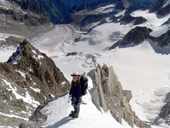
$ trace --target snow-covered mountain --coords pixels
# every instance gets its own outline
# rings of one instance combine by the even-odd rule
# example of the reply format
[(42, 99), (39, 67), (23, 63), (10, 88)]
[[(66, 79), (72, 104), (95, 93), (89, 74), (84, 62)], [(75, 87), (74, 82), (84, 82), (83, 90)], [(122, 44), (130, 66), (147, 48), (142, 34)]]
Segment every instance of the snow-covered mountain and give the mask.
[[(170, 54), (170, 50), (169, 46), (170, 42), (169, 21), (170, 17), (169, 8), (170, 2), (167, 0), (159, 1), (148, 9), (135, 9), (130, 6), (133, 1), (136, 5), (140, 4), (136, 1), (132, 0), (126, 1), (126, 0), (122, 3), (110, 4), (100, 4), (88, 10), (81, 10), (72, 14), (73, 22), (70, 24), (62, 24), (55, 25), (53, 29), (49, 31), (40, 33), (39, 34), (28, 38), (34, 47), (45, 53), (54, 61), (56, 65), (64, 74), (70, 82), (71, 78), (70, 74), (74, 72), (87, 73), (100, 65), (106, 64), (113, 67), (118, 77), (123, 89), (127, 90), (131, 90), (127, 97), (131, 97), (126, 107), (130, 105), (132, 110), (136, 113), (136, 118), (139, 117), (138, 119), (148, 123), (141, 125), (138, 121), (130, 120), (134, 117), (125, 111), (121, 105), (128, 102), (125, 99), (123, 103), (120, 95), (116, 103), (120, 103), (120, 109), (114, 109), (119, 112), (118, 116), (114, 113), (113, 106), (105, 113), (105, 108), (97, 109), (93, 99), (94, 97), (90, 90), (96, 85), (90, 79), (89, 92), (83, 99), (88, 105), (81, 105), (80, 117), (77, 119), (68, 118), (68, 115), (72, 108), (69, 102), (67, 104), (67, 100), (68, 95), (56, 97), (50, 102), (38, 107), (34, 114), (30, 117), (30, 121), (36, 121), (38, 120), (42, 127), (64, 127), (105, 127), (128, 128), (132, 127), (131, 122), (133, 122), (135, 127), (146, 128), (149, 124), (153, 128), (168, 128), (169, 120), (169, 108), (170, 76)], [(0, 33), (0, 38), (1, 54), (0, 58), (1, 62), (7, 61), (9, 57), (15, 51), (18, 44), (14, 38), (15, 35), (7, 33)], [(37, 63), (42, 63), (41, 59), (43, 59), (39, 52), (33, 53), (38, 50), (34, 50), (22, 61), (20, 61), (19, 68), (16, 72), (17, 76), (21, 79), (25, 78), (24, 72), (27, 73), (27, 68), (22, 69), (22, 65), (27, 65), (27, 58), (31, 62), (31, 58), (36, 59), (35, 70), (39, 68)], [(8, 77), (4, 76), (1, 83), (2, 83), (3, 87), (7, 86), (12, 89), (11, 96), (16, 94), (19, 95), (19, 99), (23, 99), (32, 97), (32, 95), (28, 90), (28, 95), (22, 95), (16, 91), (18, 87), (17, 82), (7, 81)], [(44, 77), (38, 77), (41, 76), (49, 76), (44, 71), (43, 64), (39, 64), (42, 66), (39, 72), (34, 74), (30, 73), (28, 74), (34, 82), (36, 76), (38, 82), (44, 81), (44, 85), (49, 84)], [(10, 119), (20, 119), (21, 116), (15, 112), (10, 111), (5, 113), (2, 108), (0, 115)], [(2, 8), (6, 8), (9, 4), (8, 1), (1, 1)], [(41, 85), (37, 83), (37, 86), (30, 89), (39, 92), (37, 88)], [(38, 125), (31, 122), (26, 122), (26, 125)], [(22, 118), (28, 121), (28, 115), (31, 115), (31, 113)], [(46, 5), (48, 5), (56, 3), (54, 1)], [(14, 58), (18, 58), (16, 54), (14, 54)], [(109, 98), (105, 97), (106, 103)], [(148, 6), (151, 1), (147, 1)], [(26, 92), (24, 88), (20, 90)], [(81, 121), (81, 126), (77, 125)], [(32, 33), (34, 34), (34, 29), (32, 29)], [(37, 112), (41, 112), (41, 114), (37, 114)], [(39, 116), (42, 117), (39, 121)], [(23, 122), (22, 127), (25, 127)], [(74, 2), (70, 4), (73, 6)], [(51, 80), (55, 79), (53, 76)], [(61, 85), (63, 81), (60, 81)], [(130, 116), (132, 118), (126, 118)], [(29, 84), (31, 83), (26, 80)], [(141, 1), (145, 3), (146, 1)], [(28, 6), (23, 6), (24, 8)]]
[[(42, 7), (38, 4), (32, 3), (27, 1), (27, 2), (21, 4), (21, 2), (17, 0), (1, 0), (0, 3), (0, 32), (4, 34), (5, 36), (5, 33), (9, 34), (13, 34), (22, 36), (27, 37), (31, 36), (36, 35), (36, 34), (49, 29), (51, 25), (51, 23), (46, 13)], [(25, 6), (26, 5), (28, 6)]]
[[(159, 114), (161, 108), (165, 104), (164, 99), (166, 95), (170, 90), (169, 85), (169, 58), (170, 60), (169, 51), (169, 45), (167, 44), (163, 46), (159, 45), (159, 42), (169, 41), (169, 24), (164, 24), (169, 20), (170, 16), (169, 14), (163, 17), (159, 17), (155, 12), (151, 13), (147, 10), (139, 10), (131, 12), (129, 16), (136, 17), (141, 17), (147, 20), (145, 22), (135, 25), (134, 24), (135, 19), (133, 19), (129, 22), (119, 22), (127, 13), (117, 11), (113, 16), (117, 17), (115, 21), (105, 17), (106, 21), (104, 23), (100, 24), (96, 22), (93, 23), (95, 27), (91, 29), (87, 34), (83, 34), (75, 28), (73, 32), (67, 25), (63, 25), (68, 28), (63, 30), (63, 27), (57, 25), (53, 31), (46, 33), (40, 34), (39, 37), (32, 38), (32, 42), (36, 42), (35, 46), (41, 49), (50, 56), (52, 57), (58, 67), (64, 72), (67, 77), (71, 80), (70, 74), (75, 71), (84, 72), (88, 72), (99, 64), (107, 64), (114, 67), (115, 71), (123, 86), (123, 88), (132, 90), (133, 97), (131, 103), (133, 109), (140, 118), (144, 120), (149, 122), (153, 122)], [(128, 40), (129, 38), (129, 43), (123, 46), (117, 47), (112, 50), (108, 51), (107, 49), (114, 44), (122, 39), (126, 34)], [(147, 35), (142, 39), (141, 33), (146, 31), (136, 29), (138, 27), (145, 27), (149, 30)], [(58, 33), (59, 31), (66, 34), (64, 35), (62, 34), (57, 37), (52, 37), (46, 39), (45, 34), (52, 35), (52, 33)], [(43, 41), (47, 39), (50, 43), (50, 48), (52, 45), (53, 49), (48, 50), (46, 47), (45, 41)], [(136, 39), (139, 33), (139, 41), (137, 40), (137, 44), (134, 44), (132, 38)], [(161, 123), (158, 127), (169, 127)], [(132, 37), (127, 33), (131, 31), (134, 35)], [(76, 38), (76, 42), (74, 42), (75, 37), (80, 34), (80, 38)], [(74, 35), (70, 37), (65, 35)], [(156, 36), (156, 39), (152, 38)], [(112, 8), (114, 11), (114, 6)], [(134, 34), (132, 29), (134, 29)]]
[[(30, 0), (26, 1), (22, 0), (18, 1), (17, 0), (13, 0), (20, 4), (24, 9), (28, 9), (35, 10), (41, 8), (43, 8), (46, 12), (48, 15), (52, 23), (70, 23), (70, 22), (75, 19), (71, 17), (71, 14), (78, 11), (85, 10), (85, 9), (89, 10), (93, 9), (102, 5), (112, 4), (116, 4), (118, 7), (119, 8), (124, 8), (129, 7), (130, 4), (136, 8), (146, 8), (157, 2), (157, 0), (139, 0), (141, 1), (135, 0), (47, 0), (49, 1), (43, 0)], [(38, 8), (35, 8), (34, 4), (38, 4)], [(29, 5), (31, 5), (31, 9), (30, 7)]]

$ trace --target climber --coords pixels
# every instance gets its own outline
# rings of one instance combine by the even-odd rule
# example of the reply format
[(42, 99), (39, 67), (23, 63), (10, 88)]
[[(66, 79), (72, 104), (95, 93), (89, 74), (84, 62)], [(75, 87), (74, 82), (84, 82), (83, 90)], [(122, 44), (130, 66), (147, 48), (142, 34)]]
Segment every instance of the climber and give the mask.
[(74, 78), (73, 79), (71, 85), (70, 93), (69, 94), (71, 97), (72, 104), (74, 108), (74, 111), (71, 112), (70, 116), (74, 118), (78, 118), (80, 110), (81, 99), (82, 95), (82, 87), (80, 83), (80, 74), (78, 73), (74, 73), (70, 75)]

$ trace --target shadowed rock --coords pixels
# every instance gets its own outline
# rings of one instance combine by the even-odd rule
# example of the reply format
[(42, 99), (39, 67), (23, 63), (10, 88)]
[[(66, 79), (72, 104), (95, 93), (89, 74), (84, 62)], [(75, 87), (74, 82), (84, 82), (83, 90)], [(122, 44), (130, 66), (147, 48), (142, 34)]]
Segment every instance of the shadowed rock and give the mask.
[(149, 37), (149, 34), (152, 30), (146, 27), (140, 27), (138, 26), (136, 27), (127, 33), (122, 40), (119, 41), (110, 47), (109, 50), (116, 48), (118, 46), (122, 47), (128, 45), (132, 44), (133, 45), (137, 45), (141, 43), (143, 41)]
[(170, 119), (169, 121), (170, 113), (170, 94), (169, 92), (166, 96), (164, 103), (165, 101), (165, 105), (162, 107), (160, 112), (158, 116), (155, 121), (156, 125), (157, 124), (164, 122), (169, 125), (170, 125)]
[(170, 30), (167, 31), (167, 32), (158, 37), (151, 37), (151, 39), (156, 42), (158, 43), (156, 44), (162, 48), (167, 46), (168, 47), (169, 47), (170, 41)]
[(159, 15), (157, 16), (165, 16), (169, 14), (170, 12), (170, 4), (166, 6), (164, 6), (165, 2), (165, 0), (158, 0), (158, 2), (157, 2), (153, 5), (150, 7), (150, 12), (155, 12)]
[(128, 14), (124, 16), (120, 21), (124, 23), (124, 24), (133, 23), (135, 25), (141, 24), (147, 21), (145, 18), (141, 17), (133, 17), (129, 14)]
[(168, 24), (166, 25), (170, 24), (170, 18), (162, 25), (165, 25)]

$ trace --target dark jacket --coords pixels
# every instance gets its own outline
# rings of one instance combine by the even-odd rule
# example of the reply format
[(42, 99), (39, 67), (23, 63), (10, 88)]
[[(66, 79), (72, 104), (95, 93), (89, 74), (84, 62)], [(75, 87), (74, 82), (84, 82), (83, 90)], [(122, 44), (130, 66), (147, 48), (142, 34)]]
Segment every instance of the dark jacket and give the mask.
[(80, 81), (82, 88), (82, 95), (85, 95), (87, 93), (88, 83), (88, 79), (86, 75), (82, 75), (80, 79)]
[(82, 88), (82, 93), (81, 91), (82, 95), (86, 95), (87, 93), (88, 83), (87, 85), (83, 85)]
[(81, 95), (82, 89), (82, 88), (80, 84), (75, 85), (77, 86), (72, 85), (70, 91), (70, 93), (69, 93), (71, 96), (76, 98), (76, 102), (74, 103), (78, 104), (80, 102), (82, 94)]

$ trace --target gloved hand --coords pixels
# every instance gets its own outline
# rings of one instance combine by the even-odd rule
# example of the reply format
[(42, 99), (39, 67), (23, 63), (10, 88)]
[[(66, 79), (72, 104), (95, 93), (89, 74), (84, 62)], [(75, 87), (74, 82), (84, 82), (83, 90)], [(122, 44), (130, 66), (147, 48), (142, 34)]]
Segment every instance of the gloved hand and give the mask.
[(76, 100), (75, 105), (78, 105), (80, 103), (77, 101)]

